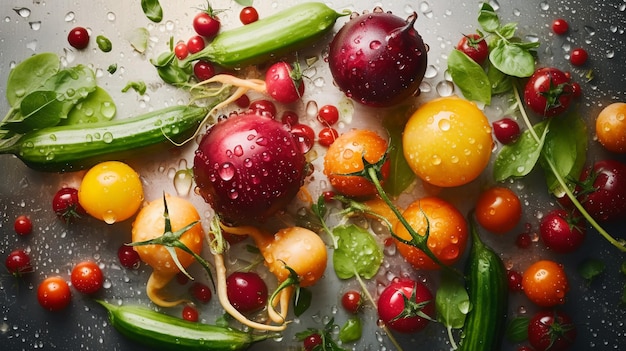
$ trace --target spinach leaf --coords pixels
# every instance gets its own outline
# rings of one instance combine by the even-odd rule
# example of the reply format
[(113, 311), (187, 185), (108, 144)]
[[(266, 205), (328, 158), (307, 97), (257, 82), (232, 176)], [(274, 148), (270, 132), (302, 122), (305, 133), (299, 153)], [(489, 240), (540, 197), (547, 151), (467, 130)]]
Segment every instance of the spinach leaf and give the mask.
[[(573, 180), (577, 180), (585, 165), (588, 141), (586, 124), (577, 113), (571, 112), (569, 114), (552, 119), (543, 150), (543, 155), (550, 160), (561, 177), (570, 183), (567, 187), (574, 188)], [(549, 191), (559, 196), (564, 191), (550, 167), (543, 160), (542, 165), (545, 171), (546, 180)]]
[(505, 332), (506, 339), (512, 343), (520, 343), (528, 339), (528, 327), (530, 318), (526, 317), (515, 317), (507, 326)]
[(27, 95), (41, 86), (49, 78), (58, 72), (60, 68), (60, 60), (56, 54), (52, 53), (42, 53), (30, 57), (16, 65), (10, 72), (8, 77), (6, 89), (6, 95), (9, 105), (15, 108), (19, 107), (22, 99)]
[(143, 11), (147, 18), (156, 23), (161, 22), (163, 17), (163, 11), (161, 6), (158, 0), (141, 0), (141, 6)]
[(489, 78), (482, 67), (467, 55), (459, 50), (453, 49), (448, 58), (448, 69), (456, 85), (460, 88), (462, 93), (466, 99), (481, 102), (489, 105), (491, 101), (491, 86)]
[(443, 271), (441, 283), (437, 291), (435, 299), (437, 314), (437, 320), (447, 328), (449, 336), (452, 329), (458, 329), (462, 328), (465, 322), (466, 316), (470, 309), (469, 296), (462, 281), (455, 276), (448, 272)]
[(497, 181), (502, 181), (512, 177), (522, 177), (530, 173), (539, 159), (546, 137), (548, 130), (548, 121), (546, 120), (533, 125), (533, 128), (536, 134), (541, 136), (540, 141), (536, 142), (529, 130), (524, 131), (515, 143), (503, 146), (494, 163), (494, 179)]
[(111, 120), (116, 115), (116, 106), (112, 98), (104, 89), (97, 87), (95, 91), (88, 95), (85, 99), (80, 102), (71, 110), (66, 119), (61, 121), (58, 125), (68, 125), (86, 123), (92, 123)]
[(506, 75), (496, 68), (487, 60), (487, 76), (489, 80), (491, 87), (491, 91), (492, 95), (496, 95), (508, 92), (512, 90), (512, 79), (510, 76)]
[(165, 52), (158, 57), (156, 61), (152, 59), (152, 63), (156, 68), (159, 75), (165, 82), (173, 85), (186, 83), (191, 76), (192, 71), (192, 67), (190, 64), (184, 65), (178, 60), (173, 52)]
[(498, 29), (498, 34), (499, 32), (500, 36), (506, 39), (512, 39), (514, 36), (517, 29), (517, 23), (515, 23), (511, 22), (504, 25)]
[(63, 106), (61, 118), (66, 118), (70, 111), (76, 103), (85, 98), (96, 89), (96, 82), (95, 73), (89, 68), (83, 65), (78, 65), (73, 67), (61, 70), (54, 75), (47, 79), (40, 90), (47, 90), (57, 92), (57, 99), (61, 102)]
[(498, 16), (493, 7), (487, 3), (483, 3), (480, 10), (478, 18), (478, 22), (484, 31), (491, 33), (494, 33), (500, 26), (500, 21)]
[(405, 124), (409, 117), (411, 112), (406, 105), (392, 110), (383, 120), (383, 125), (386, 129), (389, 136), (390, 143), (389, 158), (391, 167), (390, 171), (390, 175), (383, 184), (384, 190), (393, 197), (398, 196), (408, 187), (412, 184), (416, 177), (405, 158), (403, 153), (402, 136)]
[(334, 250), (333, 259), (333, 263), (336, 274), (341, 279), (348, 279), (358, 274), (367, 279), (372, 278), (377, 272), (383, 260), (383, 255), (382, 250), (372, 235), (367, 230), (352, 224), (339, 226), (333, 229), (333, 235), (337, 237), (338, 247)]
[(63, 104), (57, 99), (57, 94), (53, 91), (40, 91), (32, 92), (23, 98), (20, 105), (20, 112), (15, 119), (10, 121), (2, 127), (6, 129), (20, 134), (24, 134), (33, 130), (54, 126), (60, 121), (63, 108)]
[(530, 76), (534, 73), (535, 67), (535, 61), (533, 55), (527, 50), (514, 43), (501, 41), (490, 51), (489, 58), (493, 66), (505, 74), (512, 76), (521, 78)]

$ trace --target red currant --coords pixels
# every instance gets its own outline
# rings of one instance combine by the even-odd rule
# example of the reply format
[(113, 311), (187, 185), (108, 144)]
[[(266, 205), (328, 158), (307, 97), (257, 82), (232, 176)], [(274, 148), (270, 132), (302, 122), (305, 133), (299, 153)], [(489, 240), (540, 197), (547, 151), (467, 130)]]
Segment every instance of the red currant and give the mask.
[(131, 246), (123, 245), (118, 248), (118, 258), (121, 265), (126, 268), (131, 269), (138, 269), (140, 265), (140, 256)]
[(75, 48), (80, 50), (85, 48), (88, 46), (90, 37), (88, 32), (86, 28), (82, 27), (74, 27), (68, 34), (68, 41), (71, 46)]
[(315, 333), (308, 336), (303, 340), (303, 344), (304, 348), (306, 351), (310, 351), (314, 349), (317, 346), (322, 344), (323, 340), (320, 334), (316, 333)]
[(281, 117), (281, 122), (286, 125), (290, 126), (296, 125), (299, 121), (299, 117), (297, 113), (293, 111), (284, 111)]
[(319, 109), (317, 118), (319, 122), (326, 126), (331, 126), (335, 124), (339, 119), (339, 113), (337, 107), (330, 105), (326, 105)]
[(182, 313), (182, 318), (185, 320), (193, 322), (197, 322), (199, 319), (199, 312), (194, 307), (187, 305), (183, 308)]
[(362, 304), (362, 298), (360, 292), (352, 290), (343, 294), (341, 301), (342, 305), (346, 311), (355, 314), (358, 312)]
[(29, 235), (32, 231), (32, 222), (29, 217), (24, 215), (19, 215), (16, 219), (14, 223), (14, 229), (17, 234), (23, 236)]
[(588, 54), (586, 50), (582, 48), (577, 48), (573, 50), (572, 51), (570, 55), (570, 63), (576, 66), (581, 66), (585, 64), (588, 58)]
[(203, 81), (207, 80), (211, 78), (215, 75), (215, 70), (214, 66), (211, 62), (203, 60), (199, 60), (199, 61), (195, 63), (193, 70), (194, 70), (194, 74), (198, 81)]
[(251, 111), (264, 116), (272, 118), (275, 118), (277, 111), (275, 104), (268, 100), (263, 99), (257, 100), (252, 102), (249, 107)]
[(320, 131), (318, 135), (318, 141), (320, 145), (328, 147), (329, 146), (337, 139), (338, 135), (338, 133), (334, 128), (330, 127), (326, 127), (321, 130)]
[(513, 292), (518, 292), (522, 290), (522, 274), (518, 272), (513, 270), (509, 270), (507, 273), (508, 285), (510, 291)]
[(493, 128), (494, 134), (497, 140), (504, 144), (508, 144), (512, 143), (517, 140), (520, 134), (520, 128), (517, 122), (510, 118), (506, 117), (494, 122), (493, 123)]
[(6, 259), (5, 264), (8, 271), (10, 273), (16, 277), (18, 277), (24, 274), (33, 272), (33, 267), (31, 266), (31, 262), (30, 257), (25, 251), (20, 249), (16, 249), (9, 254)]
[(198, 301), (202, 303), (207, 303), (211, 300), (212, 296), (212, 293), (210, 288), (206, 285), (202, 283), (198, 282), (194, 282), (190, 288), (190, 291), (193, 297)]
[(257, 11), (254, 7), (250, 6), (247, 6), (242, 9), (240, 13), (240, 20), (244, 25), (249, 24), (255, 22), (259, 19), (259, 15)]
[(516, 244), (519, 248), (524, 249), (528, 248), (532, 243), (532, 239), (529, 233), (523, 233), (519, 234), (516, 240)]
[(552, 24), (552, 28), (553, 32), (559, 35), (562, 35), (566, 33), (569, 29), (569, 25), (567, 21), (565, 19), (559, 18), (560, 19), (555, 19)]
[(187, 44), (188, 52), (192, 54), (196, 53), (200, 51), (205, 48), (205, 44), (204, 39), (200, 36), (193, 36), (188, 40)]

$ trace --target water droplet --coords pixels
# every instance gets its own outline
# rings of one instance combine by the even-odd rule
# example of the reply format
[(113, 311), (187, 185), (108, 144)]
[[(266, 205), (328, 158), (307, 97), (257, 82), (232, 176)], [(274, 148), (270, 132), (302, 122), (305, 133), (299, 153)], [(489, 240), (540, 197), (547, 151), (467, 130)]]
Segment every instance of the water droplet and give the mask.
[(115, 13), (111, 12), (108, 12), (107, 15), (107, 19), (112, 22), (116, 20), (116, 16)]
[(380, 41), (376, 40), (370, 42), (369, 47), (370, 45), (370, 49), (374, 50), (378, 49), (382, 45)]
[(41, 21), (32, 21), (34, 22), (29, 22), (29, 25), (32, 30), (37, 31), (41, 28)]
[(221, 179), (225, 181), (228, 181), (232, 179), (235, 174), (235, 168), (231, 163), (227, 162), (226, 162), (219, 168), (218, 173)]
[(431, 164), (436, 166), (441, 164), (442, 160), (441, 159), (438, 155), (433, 155), (431, 158)]
[(107, 210), (103, 215), (103, 221), (108, 224), (113, 224), (115, 223), (117, 218), (115, 214), (112, 210)]
[(447, 131), (450, 129), (450, 125), (451, 125), (449, 120), (445, 118), (442, 118), (438, 123), (439, 129), (442, 131)]
[(112, 119), (116, 113), (116, 109), (115, 105), (108, 101), (106, 101), (101, 104), (101, 109), (100, 111), (103, 116), (108, 119)]
[(611, 49), (609, 50), (607, 50), (605, 56), (609, 59), (610, 59), (614, 58), (615, 54), (615, 51)]
[(102, 137), (103, 142), (108, 144), (112, 142), (114, 138), (112, 133), (110, 132), (105, 132), (103, 135), (103, 139)]
[(75, 18), (75, 13), (72, 11), (71, 11), (66, 14), (64, 19), (66, 22), (70, 22), (74, 20)]
[(308, 101), (306, 105), (306, 115), (313, 118), (317, 116), (318, 112), (318, 106), (316, 102), (312, 100), (310, 101)]
[(427, 78), (434, 78), (438, 73), (438, 69), (433, 65), (428, 65), (426, 69), (424, 77)]
[(26, 18), (30, 16), (31, 12), (31, 10), (27, 8), (23, 7), (21, 8), (14, 8), (13, 10), (20, 16), (24, 18)]
[(174, 187), (178, 195), (183, 196), (188, 195), (191, 189), (193, 182), (193, 175), (189, 169), (183, 169), (177, 171), (174, 176), (173, 183), (174, 183)]
[(540, 8), (545, 11), (549, 10), (550, 6), (546, 1), (542, 1), (540, 4)]
[(446, 97), (452, 95), (454, 91), (454, 87), (453, 83), (447, 80), (441, 80), (436, 86), (436, 90), (438, 94), (442, 97)]

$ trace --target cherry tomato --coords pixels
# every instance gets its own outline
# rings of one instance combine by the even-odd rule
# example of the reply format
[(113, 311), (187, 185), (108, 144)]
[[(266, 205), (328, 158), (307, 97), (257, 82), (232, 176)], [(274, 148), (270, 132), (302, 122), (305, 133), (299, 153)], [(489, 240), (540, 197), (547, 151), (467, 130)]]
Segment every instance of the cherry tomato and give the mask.
[(303, 152), (308, 152), (313, 146), (315, 139), (315, 132), (310, 126), (300, 123), (291, 126), (291, 132), (296, 138)]
[(616, 160), (603, 160), (595, 163), (593, 167), (582, 172), (579, 183), (579, 187), (575, 191), (578, 199), (586, 210), (594, 219), (604, 222), (617, 221), (623, 219), (626, 215), (626, 164), (620, 162)]
[(564, 303), (566, 295), (569, 289), (569, 285), (567, 276), (562, 266), (556, 262), (549, 260), (539, 260), (526, 269), (523, 274), (522, 287), (525, 294), (532, 302), (541, 307), (550, 307)]
[(552, 27), (552, 29), (555, 34), (561, 35), (565, 34), (569, 30), (569, 26), (568, 22), (564, 19), (560, 18), (553, 20)]
[(188, 40), (187, 44), (188, 52), (192, 54), (196, 53), (200, 51), (205, 48), (205, 44), (204, 39), (200, 36), (193, 36)]
[(293, 111), (284, 111), (282, 115), (281, 116), (281, 122), (286, 125), (290, 127), (295, 125), (299, 123), (299, 117), (297, 113)]
[(89, 261), (84, 261), (73, 267), (71, 274), (71, 284), (80, 292), (86, 294), (93, 294), (97, 292), (102, 288), (104, 279), (103, 274), (99, 266), (95, 262)]
[(211, 301), (212, 295), (211, 289), (205, 284), (198, 282), (194, 282), (190, 288), (191, 295), (198, 301), (202, 303), (207, 303)]
[(144, 199), (142, 184), (138, 174), (131, 167), (124, 163), (117, 161), (105, 161), (91, 168), (84, 176), (79, 189), (78, 195), (80, 205), (92, 216), (109, 224), (126, 220), (135, 214), (141, 205)]
[(489, 49), (487, 43), (481, 35), (475, 33), (467, 35), (464, 35), (457, 44), (456, 49), (464, 53), (481, 66), (485, 61), (489, 55)]
[(183, 307), (182, 314), (182, 318), (185, 320), (193, 322), (197, 322), (199, 319), (199, 314), (198, 310), (193, 307), (189, 305), (185, 305), (187, 306)]
[(573, 49), (570, 55), (570, 61), (573, 65), (577, 66), (581, 66), (585, 64), (588, 58), (588, 54), (586, 50), (582, 48), (577, 48)]
[(197, 34), (208, 39), (212, 38), (217, 35), (219, 31), (221, 26), (221, 22), (215, 15), (213, 10), (209, 7), (207, 10), (199, 13), (195, 16), (192, 23), (193, 27)]
[(616, 102), (607, 106), (599, 113), (595, 123), (595, 129), (598, 140), (606, 150), (617, 153), (626, 153), (626, 103), (620, 102)]
[(554, 209), (542, 218), (540, 225), (540, 235), (546, 247), (558, 253), (569, 253), (574, 251), (582, 245), (586, 234), (586, 224), (582, 216), (577, 214), (560, 209)]
[(484, 228), (493, 233), (499, 234), (503, 234), (510, 231), (518, 225), (522, 215), (522, 210), (521, 203), (517, 195), (510, 189), (503, 187), (492, 187), (481, 193), (478, 199), (475, 212), (478, 223)]
[(356, 314), (359, 310), (363, 304), (363, 300), (360, 292), (353, 290), (345, 292), (342, 296), (341, 303), (344, 309), (352, 314)]
[(31, 260), (29, 255), (25, 251), (20, 249), (17, 249), (10, 252), (5, 261), (5, 265), (9, 273), (16, 277), (20, 277), (24, 274), (33, 272), (33, 268), (31, 264)]
[(32, 229), (33, 227), (32, 222), (28, 216), (24, 215), (19, 215), (16, 219), (14, 223), (14, 230), (17, 234), (21, 236), (25, 236), (30, 234), (32, 233)]
[(123, 245), (118, 248), (118, 258), (121, 265), (126, 268), (131, 269), (138, 269), (140, 265), (141, 260), (139, 255), (132, 246)]
[(248, 313), (256, 311), (266, 306), (268, 297), (268, 291), (267, 286), (260, 276), (253, 272), (234, 272), (228, 276), (226, 282), (228, 299), (236, 309), (242, 313)]
[(90, 36), (86, 28), (82, 27), (75, 27), (68, 33), (68, 37), (67, 39), (70, 45), (75, 48), (79, 50), (83, 49), (87, 47), (89, 43)]
[(322, 336), (318, 333), (313, 333), (309, 335), (303, 340), (303, 344), (305, 351), (312, 351), (317, 347), (321, 345), (322, 345), (323, 341)]
[(78, 193), (78, 189), (70, 187), (63, 187), (56, 192), (52, 201), (52, 208), (58, 218), (67, 223), (72, 223), (76, 220), (79, 219), (87, 214), (79, 202)]
[[(429, 227), (429, 234), (427, 245), (438, 259), (445, 265), (452, 265), (462, 257), (465, 250), (468, 237), (468, 227), (464, 215), (450, 203), (437, 197), (425, 197), (410, 204), (403, 213), (403, 216), (414, 230), (420, 235), (424, 236)], [(416, 269), (434, 270), (441, 268), (421, 250), (415, 247), (396, 240), (397, 249), (404, 258)], [(411, 235), (401, 222), (396, 222), (394, 229), (397, 236), (406, 240), (411, 240)]]
[(324, 127), (326, 128), (322, 128), (318, 134), (318, 141), (320, 145), (327, 147), (331, 145), (338, 137), (338, 133), (334, 128), (330, 127)]
[(523, 278), (521, 273), (518, 272), (513, 270), (508, 270), (507, 273), (508, 287), (510, 292), (517, 292), (522, 291), (522, 282)]
[(325, 105), (320, 108), (318, 113), (317, 118), (320, 123), (325, 126), (331, 126), (338, 122), (339, 118), (339, 112), (337, 108), (333, 105)]
[(483, 112), (473, 103), (457, 97), (445, 97), (432, 100), (420, 106), (409, 119), (404, 129), (403, 140), (404, 156), (413, 172), (425, 182), (440, 187), (454, 187), (468, 183), (477, 178), (488, 165), (491, 155), (493, 143), (490, 124)]
[(519, 234), (516, 239), (516, 244), (519, 248), (524, 249), (529, 248), (532, 243), (532, 239), (529, 233), (525, 232)]
[(195, 77), (201, 82), (207, 80), (211, 78), (215, 75), (215, 69), (214, 65), (210, 62), (205, 60), (198, 60), (194, 65), (193, 69)]
[(520, 128), (518, 123), (514, 120), (508, 117), (506, 117), (492, 123), (494, 135), (498, 141), (505, 145), (510, 144), (516, 141), (521, 133)]
[(573, 97), (573, 93), (569, 76), (557, 68), (549, 67), (544, 67), (536, 70), (526, 83), (524, 91), (524, 101), (529, 108), (536, 113), (545, 117), (553, 117), (559, 115), (567, 110), (571, 103)]
[(419, 314), (424, 314), (433, 318), (435, 311), (435, 306), (432, 293), (425, 285), (419, 282), (408, 279), (399, 279), (394, 281), (383, 290), (378, 300), (377, 307), (379, 317), (383, 323), (393, 330), (403, 333), (412, 333), (421, 330), (427, 326), (429, 319), (423, 317)]
[(248, 24), (255, 22), (259, 19), (259, 15), (257, 11), (254, 7), (250, 6), (245, 6), (240, 12), (239, 16), (241, 23), (245, 25)]
[(180, 42), (175, 46), (174, 50), (175, 56), (180, 60), (182, 60), (186, 58), (189, 54), (189, 50), (186, 43), (182, 42)]
[(572, 92), (572, 96), (576, 99), (580, 98), (580, 97), (582, 94), (582, 89), (579, 83), (575, 82), (572, 82), (571, 87)]
[(42, 281), (38, 287), (37, 294), (38, 301), (42, 307), (50, 311), (58, 311), (67, 307), (71, 301), (71, 291), (67, 282), (59, 276), (53, 276)]
[(249, 110), (253, 111), (258, 114), (271, 118), (275, 118), (277, 112), (276, 105), (272, 101), (264, 99), (259, 99), (261, 100), (256, 100), (250, 103)]
[(533, 315), (529, 322), (528, 329), (528, 340), (532, 347), (537, 351), (563, 351), (570, 350), (574, 344), (577, 334), (577, 329), (570, 316), (563, 311), (551, 309), (549, 310), (541, 310)]

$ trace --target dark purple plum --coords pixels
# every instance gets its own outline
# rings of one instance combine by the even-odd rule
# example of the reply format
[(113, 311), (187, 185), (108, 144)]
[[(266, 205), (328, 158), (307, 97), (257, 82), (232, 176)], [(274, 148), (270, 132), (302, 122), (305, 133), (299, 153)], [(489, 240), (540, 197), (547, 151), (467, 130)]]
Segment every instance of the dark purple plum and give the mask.
[(193, 170), (198, 192), (211, 207), (225, 220), (231, 223), (242, 223), (263, 220), (282, 208), (294, 198), (304, 181), (307, 166), (302, 147), (284, 124), (271, 118), (250, 112), (242, 114), (235, 114), (213, 125), (203, 137), (195, 154)]
[(425, 74), (427, 62), (427, 49), (420, 35), (414, 27), (417, 17), (415, 12), (406, 20), (376, 8), (374, 12), (355, 16), (346, 23), (335, 36), (330, 45), (328, 60), (331, 72), (336, 84), (347, 96), (364, 105), (379, 107), (390, 106), (403, 101), (419, 91), (419, 86)]

